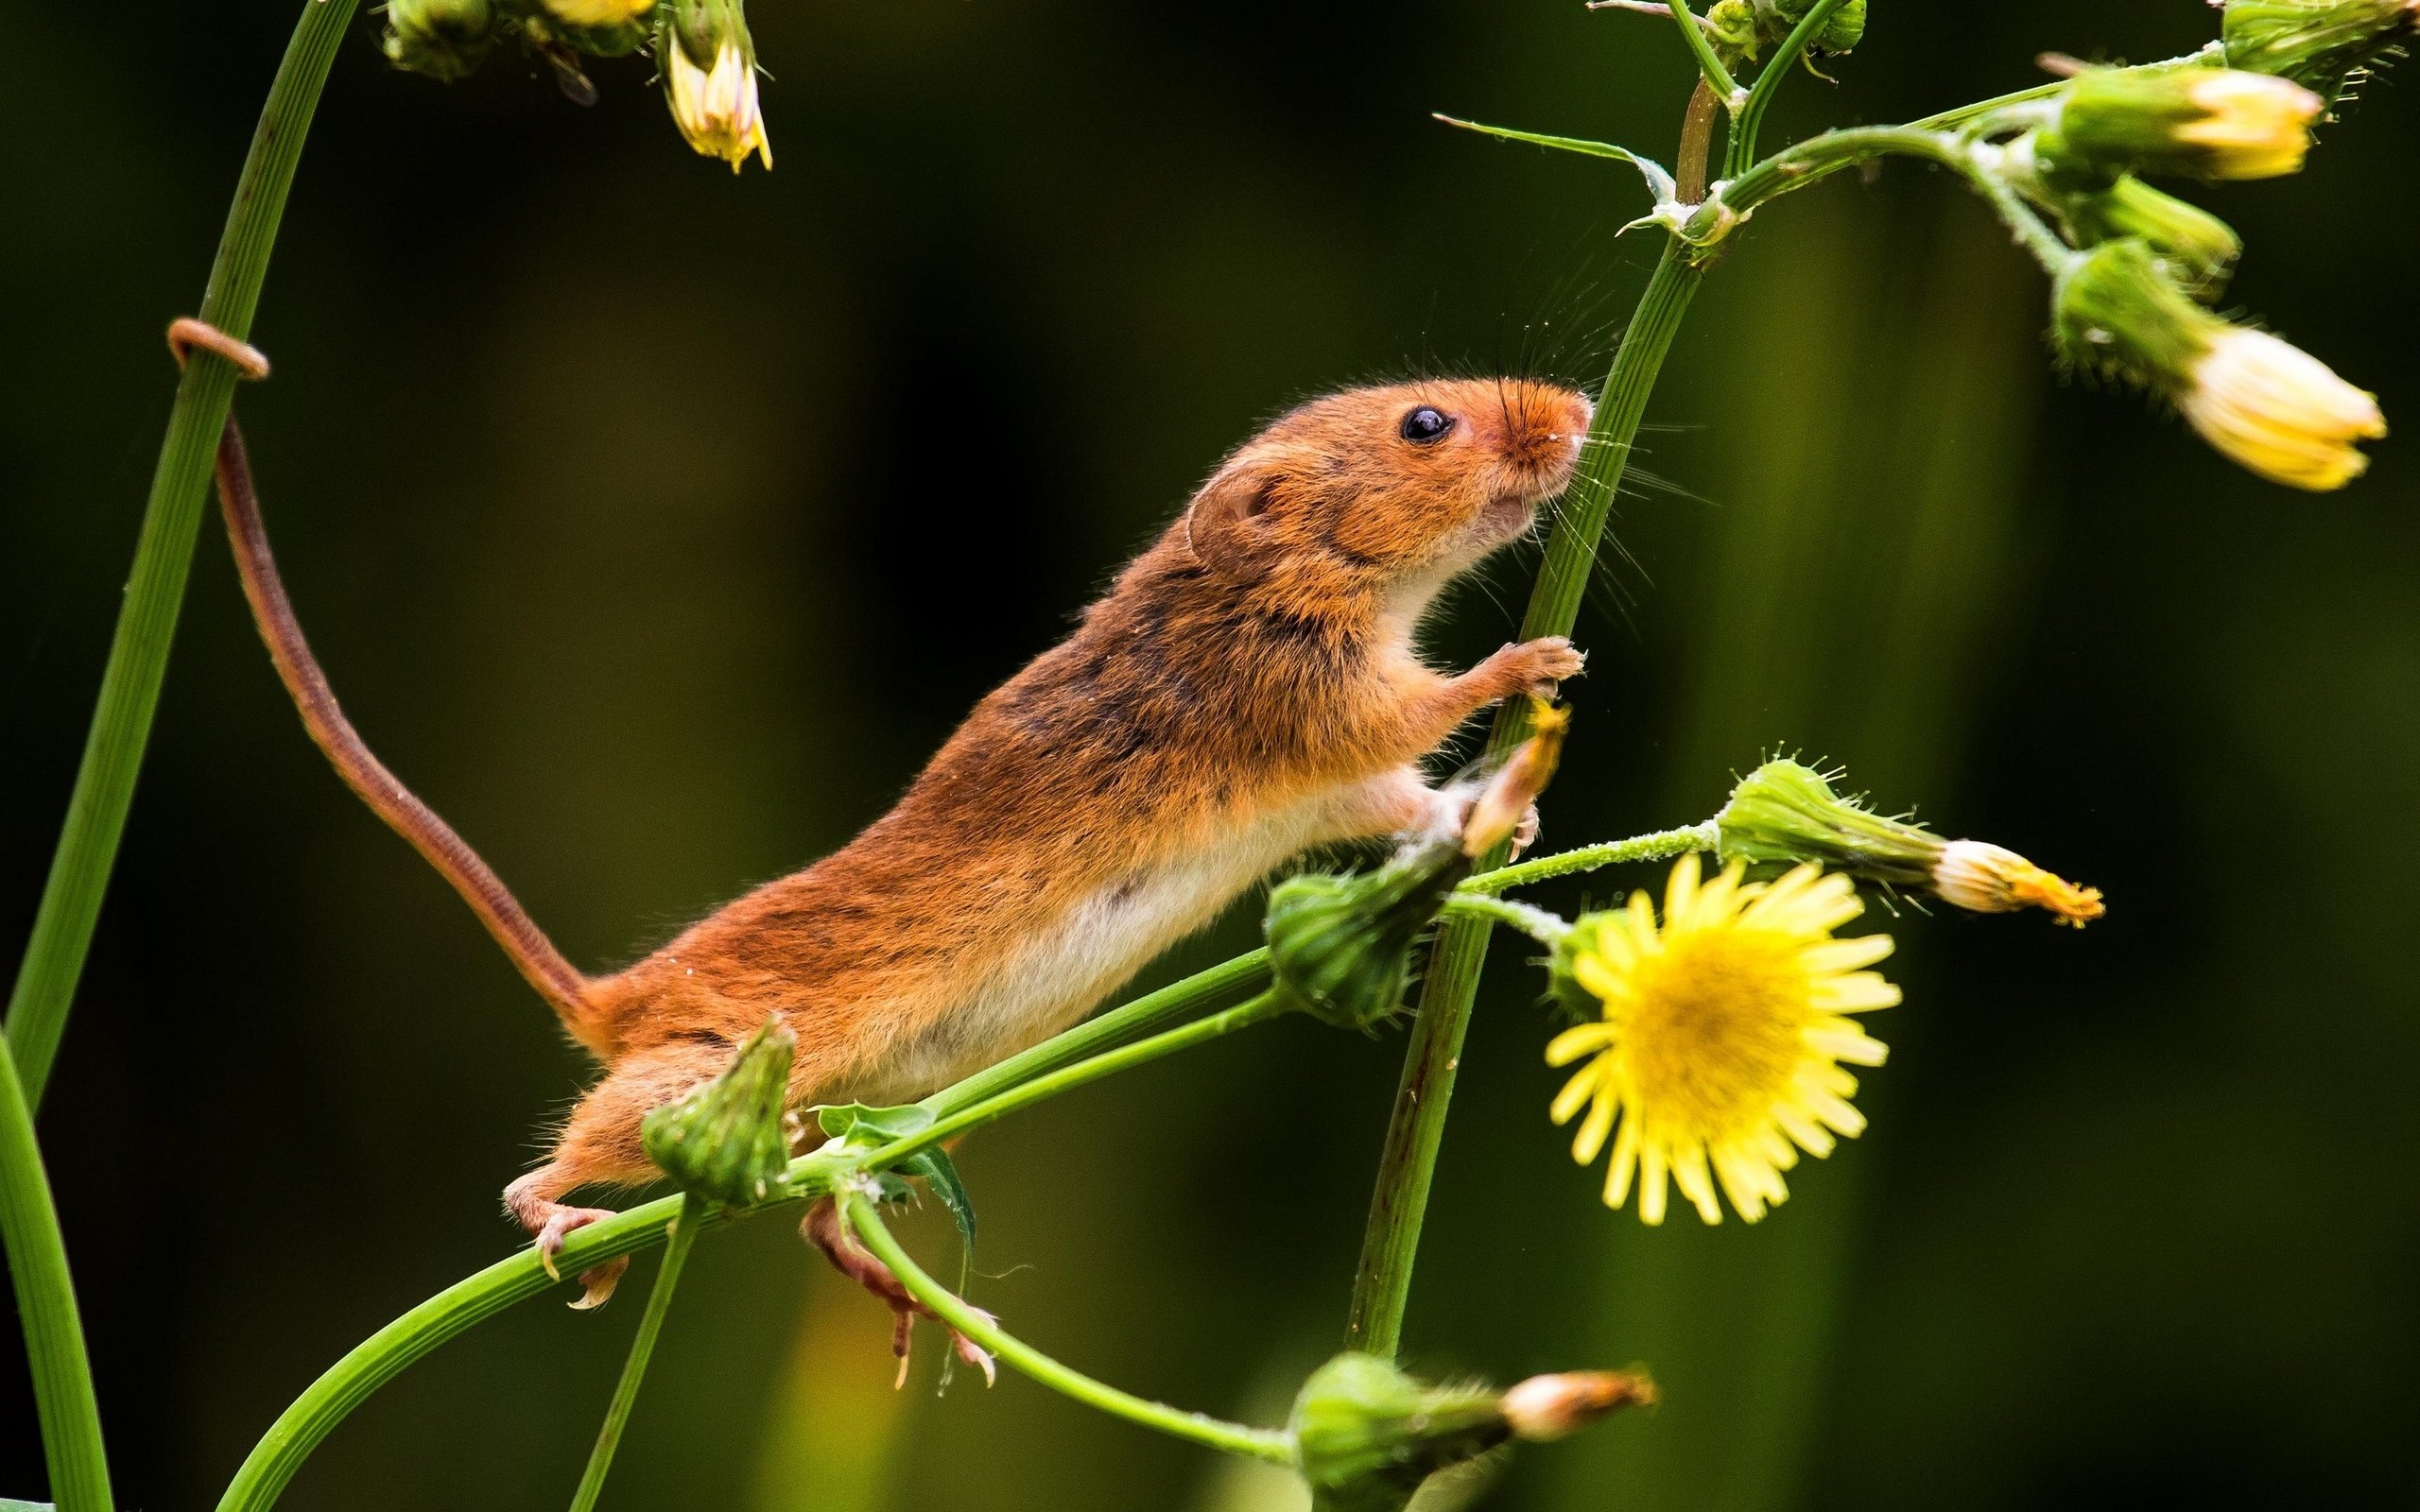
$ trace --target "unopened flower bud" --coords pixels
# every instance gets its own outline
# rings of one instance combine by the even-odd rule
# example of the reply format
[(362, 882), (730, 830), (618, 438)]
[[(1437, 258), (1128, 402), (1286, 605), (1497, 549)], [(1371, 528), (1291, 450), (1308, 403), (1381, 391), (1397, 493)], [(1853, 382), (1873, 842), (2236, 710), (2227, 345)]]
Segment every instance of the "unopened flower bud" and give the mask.
[(1704, 25), (1710, 41), (1719, 53), (1733, 59), (1754, 57), (1762, 42), (1757, 12), (1749, 0), (1719, 0), (1705, 14)]
[(1497, 1406), (1512, 1434), (1523, 1440), (1544, 1442), (1562, 1438), (1589, 1426), (1616, 1410), (1632, 1406), (1651, 1406), (1658, 1400), (1653, 1383), (1642, 1374), (1628, 1372), (1586, 1371), (1535, 1376), (1518, 1383), (1502, 1394)]
[(769, 1019), (740, 1048), (732, 1064), (720, 1075), (645, 1115), (641, 1129), (642, 1144), (649, 1160), (679, 1186), (722, 1204), (735, 1206), (762, 1200), (779, 1191), (789, 1157), (784, 1111), (796, 1039), (786, 1023), (777, 1015)]
[(495, 16), (490, 0), (391, 0), (386, 9), (386, 29), (380, 43), (385, 55), (399, 67), (447, 81), (465, 77), (485, 60), (495, 41)]
[(1378, 1356), (1355, 1352), (1339, 1355), (1311, 1376), (1297, 1398), (1290, 1421), (1301, 1472), (1324, 1505), (1345, 1512), (1397, 1512), (1432, 1473), (1478, 1455), (1505, 1441), (1512, 1432), (1493, 1392), (1478, 1387), (1432, 1387), (1416, 1381)]
[(658, 41), (668, 107), (683, 136), (699, 153), (728, 162), (735, 174), (752, 152), (770, 170), (772, 158), (758, 98), (753, 46), (738, 0), (674, 0), (663, 9)]
[(1303, 873), (1286, 880), (1271, 890), (1264, 923), (1276, 988), (1291, 1007), (1334, 1026), (1368, 1030), (1398, 1011), (1410, 976), (1409, 950), (1414, 939), (1434, 917), (1452, 889), (1471, 870), (1471, 861), (1454, 837), (1431, 834), (1377, 869), (1357, 874)]
[(2308, 147), (2310, 127), (2325, 107), (2320, 95), (2286, 78), (2231, 69), (2182, 67), (2159, 69), (2094, 68), (2076, 77), (2062, 94), (2054, 119), (2037, 132), (2034, 158), (2051, 177), (2091, 172), (2112, 175), (2126, 171), (2226, 180), (2269, 178), (2300, 170)]
[(2221, 35), (2229, 67), (2291, 79), (2335, 101), (2367, 71), (2420, 27), (2420, 0), (2228, 0), (2224, 7)]
[(2054, 337), (2069, 360), (2145, 384), (2171, 399), (2191, 426), (2216, 449), (2251, 471), (2280, 484), (2319, 492), (2340, 488), (2366, 470), (2369, 461), (2355, 443), (2384, 437), (2387, 427), (2373, 396), (2346, 383), (2318, 360), (2268, 333), (2232, 324), (2202, 308), (2161, 268), (2144, 243), (2129, 238), (2095, 248), (2060, 277), (2054, 298)]
[(2214, 298), (2222, 288), (2241, 248), (2240, 238), (2223, 220), (2193, 204), (2161, 191), (2129, 173), (2105, 185), (2076, 195), (2061, 206), (2077, 245), (2088, 247), (2130, 237), (2141, 240), (2180, 285), (2203, 300)]
[[(1867, 22), (1868, 0), (1849, 0), (1831, 13), (1812, 42), (1812, 50), (1821, 54), (1843, 54), (1852, 50), (1861, 42)], [(1816, 0), (1769, 0), (1769, 5), (1758, 9), (1767, 10), (1771, 18), (1766, 26), (1771, 40), (1779, 41), (1797, 26), (1813, 8)]]
[[(2080, 925), (2104, 912), (2098, 889), (2073, 885), (2001, 847), (1967, 840), (1947, 841), (1922, 826), (1875, 814), (1858, 801), (1839, 795), (1824, 775), (1792, 760), (1767, 762), (1739, 783), (1718, 818), (1718, 857), (1726, 862), (1789, 865), (1811, 863), (1870, 882), (1928, 889), (1954, 906), (1979, 912), (2006, 912), (2031, 906), (2051, 911), (2059, 922)], [(1575, 935), (1572, 951), (1585, 949), (1586, 942)]]

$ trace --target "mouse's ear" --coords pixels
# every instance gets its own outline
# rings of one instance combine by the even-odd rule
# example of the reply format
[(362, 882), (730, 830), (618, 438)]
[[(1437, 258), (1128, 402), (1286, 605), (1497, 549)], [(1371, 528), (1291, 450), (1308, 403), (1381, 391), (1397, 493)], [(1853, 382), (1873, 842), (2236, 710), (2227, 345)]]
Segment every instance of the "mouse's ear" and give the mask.
[(1266, 454), (1250, 453), (1231, 460), (1197, 492), (1184, 520), (1186, 541), (1194, 555), (1216, 573), (1236, 581), (1253, 581), (1263, 576), (1275, 551), (1271, 515), (1284, 473)]

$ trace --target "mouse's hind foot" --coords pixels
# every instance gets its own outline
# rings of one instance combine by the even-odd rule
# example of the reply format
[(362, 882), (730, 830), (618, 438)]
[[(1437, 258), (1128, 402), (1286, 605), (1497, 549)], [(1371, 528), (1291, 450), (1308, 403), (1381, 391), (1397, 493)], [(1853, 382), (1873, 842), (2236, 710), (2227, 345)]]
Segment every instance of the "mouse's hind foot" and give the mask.
[(982, 1372), (988, 1385), (997, 1381), (994, 1356), (945, 1322), (909, 1294), (889, 1267), (860, 1246), (840, 1219), (835, 1202), (827, 1196), (811, 1205), (802, 1224), (802, 1233), (839, 1271), (889, 1306), (894, 1314), (892, 1351), (899, 1364), (894, 1387), (904, 1386), (908, 1373), (914, 1318), (921, 1315), (942, 1325), (948, 1332), (958, 1359)]
[[(550, 1278), (561, 1280), (557, 1261), (569, 1234), (595, 1222), (617, 1216), (612, 1210), (570, 1206), (551, 1199), (542, 1193), (547, 1167), (518, 1179), (506, 1189), (505, 1203), (511, 1214), (531, 1235), (543, 1268)], [(619, 1257), (583, 1270), (578, 1278), (583, 1288), (582, 1296), (568, 1305), (575, 1310), (594, 1310), (610, 1299), (630, 1263), (629, 1257)]]

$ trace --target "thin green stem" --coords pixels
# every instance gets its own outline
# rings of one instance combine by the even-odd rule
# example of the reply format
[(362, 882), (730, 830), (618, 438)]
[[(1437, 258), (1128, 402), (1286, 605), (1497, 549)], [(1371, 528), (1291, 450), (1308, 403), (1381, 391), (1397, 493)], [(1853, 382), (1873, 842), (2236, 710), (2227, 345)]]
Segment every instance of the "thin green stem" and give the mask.
[(1735, 119), (1722, 177), (1733, 178), (1754, 162), (1763, 118), (1785, 78), (1845, 0), (1818, 0), (1792, 28), (1770, 61), (1762, 68)]
[(109, 1468), (75, 1291), (48, 1181), (36, 1141), (32, 1112), (5, 1039), (0, 1037), (0, 1238), (5, 1244), (30, 1367), (52, 1496), (60, 1512), (112, 1512)]
[(931, 1095), (920, 1104), (938, 1117), (946, 1117), (1042, 1074), (1079, 1060), (1183, 1016), (1206, 1001), (1265, 981), (1269, 975), (1268, 952), (1258, 949), (1185, 978), (1088, 1021)]
[[(790, 1161), (786, 1177), (797, 1185), (786, 1196), (743, 1209), (710, 1209), (693, 1228), (696, 1232), (790, 1207), (827, 1189), (831, 1177), (882, 1168), (937, 1142), (1021, 1107), (1277, 1014), (1267, 996), (1180, 1029), (1071, 1065), (1061, 1064), (1085, 1048), (1104, 1044), (1266, 972), (1265, 952), (1253, 953), (1150, 994), (941, 1092), (925, 1105), (945, 1114), (921, 1135), (843, 1161), (819, 1151)], [(449, 1287), (387, 1325), (338, 1360), (282, 1413), (247, 1458), (219, 1502), (219, 1512), (267, 1512), (313, 1452), (339, 1423), (385, 1385), (448, 1341), (512, 1307), (560, 1287), (539, 1264), (534, 1249), (525, 1248)], [(561, 1274), (572, 1277), (599, 1263), (640, 1252), (663, 1241), (683, 1200), (677, 1195), (652, 1201), (572, 1232), (559, 1259)], [(1003, 1083), (997, 1073), (1019, 1062), (1040, 1074)], [(989, 1097), (970, 1095), (980, 1086), (992, 1089)]]
[[(237, 375), (219, 356), (195, 352), (178, 387), (86, 746), (50, 871), (10, 999), (6, 1028), (30, 1106), (39, 1107), (100, 911), (141, 767), (180, 613), (216, 444)], [(354, 8), (354, 0), (304, 0), (303, 12), (271, 87), (233, 200), (199, 318), (239, 340), (248, 335), (299, 156), (326, 76)]]
[(1718, 822), (1709, 819), (1700, 824), (1558, 852), (1466, 879), (1457, 889), (1459, 894), (1499, 894), (1544, 881), (1622, 864), (1666, 859), (1686, 853), (1713, 850), (1720, 841)]
[[(1434, 948), (1381, 1159), (1354, 1289), (1346, 1346), (1388, 1356), (1396, 1351), (1421, 1228), (1491, 926), (1485, 919), (1455, 919), (1444, 926)], [(1594, 567), (1597, 550), (1652, 387), (1705, 268), (1685, 243), (1670, 237), (1613, 363), (1574, 483), (1563, 501), (1523, 625), (1524, 638), (1570, 634)], [(1502, 757), (1530, 733), (1528, 703), (1515, 700), (1498, 712), (1488, 747)], [(1501, 851), (1482, 859), (1480, 872), (1492, 871), (1507, 860)]]
[(1668, 11), (1679, 26), (1703, 77), (1720, 102), (1726, 106), (1734, 105), (1739, 94), (1739, 86), (1714, 51), (1711, 43), (1688, 0), (1668, 0)]
[(1988, 160), (2002, 148), (1952, 133), (1912, 127), (1844, 128), (1809, 138), (1763, 160), (1724, 188), (1720, 204), (1737, 216), (1744, 216), (1773, 198), (1809, 186), (1841, 169), (1887, 156), (1912, 156), (1952, 169), (1991, 204), (2021, 244), (2054, 277), (2079, 255), (2033, 212)]
[(1482, 920), (1512, 927), (1550, 948), (1570, 933), (1572, 925), (1561, 917), (1536, 905), (1482, 893), (1458, 893), (1447, 897), (1440, 915), (1444, 918)]
[(968, 1104), (957, 1098), (955, 1110), (916, 1133), (874, 1149), (861, 1162), (867, 1170), (890, 1167), (910, 1156), (1020, 1108), (1115, 1074), (1283, 1015), (1288, 1010), (1274, 992), (1265, 992), (1248, 1002), (1135, 1042), (1020, 1082), (979, 1103)]
[(862, 1193), (852, 1186), (837, 1194), (842, 1218), (911, 1295), (949, 1325), (1013, 1368), (1074, 1400), (1144, 1427), (1221, 1452), (1290, 1468), (1297, 1463), (1291, 1435), (1281, 1431), (1251, 1428), (1201, 1414), (1186, 1412), (1128, 1393), (1072, 1369), (1002, 1331), (994, 1321), (939, 1284), (902, 1247)]
[(598, 1500), (666, 1317), (683, 1265), (704, 1216), (706, 1204), (693, 1194), (685, 1195), (669, 1227), (666, 1251), (622, 1372), (590, 1457), (570, 1506), (573, 1512), (591, 1512)]

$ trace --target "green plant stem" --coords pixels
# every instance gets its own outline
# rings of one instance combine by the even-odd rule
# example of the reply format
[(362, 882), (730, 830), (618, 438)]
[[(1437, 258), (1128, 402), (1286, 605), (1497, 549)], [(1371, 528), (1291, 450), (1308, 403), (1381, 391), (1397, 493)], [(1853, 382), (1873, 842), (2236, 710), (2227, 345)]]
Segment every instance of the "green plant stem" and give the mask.
[[(1059, 1065), (1080, 1052), (1068, 1047), (1100, 1045), (1266, 972), (1265, 953), (1255, 952), (1157, 991), (929, 1098), (925, 1106), (948, 1109), (951, 1122), (871, 1153), (840, 1159), (821, 1151), (792, 1160), (786, 1174), (797, 1188), (784, 1196), (744, 1209), (709, 1209), (690, 1229), (697, 1234), (736, 1220), (787, 1209), (827, 1189), (831, 1178), (883, 1167), (956, 1132), (1054, 1094), (1275, 1015), (1266, 996), (1183, 1028), (1071, 1065)], [(219, 1512), (266, 1512), (326, 1435), (378, 1390), (443, 1344), (511, 1307), (559, 1288), (528, 1247), (454, 1284), (385, 1326), (332, 1366), (282, 1413), (249, 1455), (219, 1502)], [(662, 1242), (683, 1199), (673, 1196), (651, 1201), (572, 1232), (559, 1259), (562, 1275), (573, 1276), (599, 1263), (639, 1252)], [(1055, 1069), (1004, 1087), (995, 1074), (1016, 1062)], [(968, 1096), (979, 1085), (993, 1088), (990, 1097)]]
[(1713, 850), (1720, 841), (1718, 822), (1709, 820), (1698, 824), (1554, 853), (1466, 879), (1457, 888), (1457, 893), (1497, 895), (1512, 889), (1564, 876), (1621, 864), (1666, 859), (1687, 853)]
[(837, 1194), (843, 1220), (915, 1297), (954, 1329), (1031, 1379), (1079, 1402), (1155, 1431), (1222, 1452), (1290, 1468), (1297, 1463), (1291, 1435), (1280, 1431), (1257, 1429), (1175, 1408), (1127, 1393), (1072, 1369), (1002, 1331), (995, 1322), (932, 1280), (899, 1245), (863, 1193), (851, 1186)]
[(1999, 174), (1990, 169), (1979, 155), (1998, 152), (1996, 147), (1951, 133), (1913, 127), (1844, 128), (1809, 138), (1764, 160), (1726, 186), (1721, 204), (1741, 217), (1776, 197), (1811, 185), (1840, 169), (1886, 156), (1912, 156), (1957, 171), (1995, 209), (2018, 240), (2054, 277), (2080, 255), (2036, 215)]
[(571, 1503), (572, 1512), (591, 1512), (597, 1502), (669, 1307), (682, 1269), (704, 1216), (706, 1204), (693, 1194), (685, 1195), (670, 1225), (665, 1254), (631, 1349), (591, 1455)]
[(1772, 59), (1760, 71), (1734, 122), (1722, 177), (1734, 178), (1754, 162), (1764, 115), (1788, 75), (1845, 0), (1818, 0), (1792, 28)]
[(32, 1379), (52, 1496), (60, 1512), (112, 1512), (106, 1452), (74, 1287), (50, 1188), (37, 1144), (32, 1112), (5, 1039), (0, 1039), (0, 1235), (5, 1241)]
[(1704, 79), (1714, 92), (1719, 101), (1727, 106), (1735, 105), (1740, 96), (1739, 86), (1713, 50), (1711, 43), (1693, 9), (1689, 0), (1668, 0), (1668, 9), (1678, 25)]
[(1522, 902), (1478, 893), (1449, 895), (1441, 913), (1443, 918), (1479, 920), (1512, 927), (1550, 948), (1570, 933), (1571, 923), (1549, 911)]
[[(1484, 919), (1455, 919), (1444, 926), (1434, 948), (1381, 1159), (1357, 1270), (1346, 1336), (1347, 1347), (1391, 1357), (1398, 1347), (1413, 1262), (1490, 929)], [(1706, 268), (1685, 243), (1670, 237), (1615, 356), (1574, 483), (1564, 500), (1524, 620), (1523, 638), (1570, 634), (1594, 565), (1598, 547), (1657, 375)], [(1511, 700), (1498, 712), (1488, 750), (1504, 756), (1530, 733), (1528, 702)], [(1493, 871), (1507, 859), (1500, 851), (1481, 860), (1480, 872)]]
[[(142, 765), (183, 596), (218, 436), (232, 399), (236, 371), (222, 357), (196, 351), (179, 384), (85, 748), (47, 881), (11, 996), (6, 1028), (29, 1106), (39, 1107), (96, 923)], [(308, 0), (271, 87), (235, 193), (199, 310), (199, 318), (239, 340), (248, 336), (290, 184), (325, 77), (354, 7), (354, 0)]]
[(920, 1105), (939, 1117), (946, 1117), (1039, 1075), (1079, 1060), (1183, 1016), (1206, 1001), (1265, 981), (1269, 973), (1268, 952), (1261, 948), (1199, 972), (1092, 1019), (929, 1096)]
[(1028, 1105), (1285, 1014), (1288, 1010), (1274, 992), (1265, 992), (1248, 1002), (1138, 1041), (1023, 1081), (981, 1102), (963, 1106), (916, 1133), (873, 1149), (862, 1161), (864, 1169), (885, 1169), (910, 1156)]

